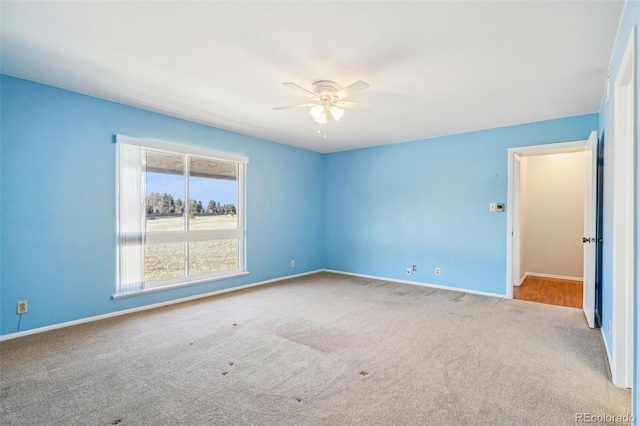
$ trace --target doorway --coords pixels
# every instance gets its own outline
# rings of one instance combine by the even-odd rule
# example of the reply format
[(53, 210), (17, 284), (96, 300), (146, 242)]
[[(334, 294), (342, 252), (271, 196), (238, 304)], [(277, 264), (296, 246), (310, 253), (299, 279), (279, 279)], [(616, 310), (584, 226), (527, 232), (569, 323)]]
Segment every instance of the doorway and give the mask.
[(584, 151), (584, 219), (583, 270), (583, 308), (589, 327), (595, 327), (595, 250), (596, 243), (595, 228), (595, 192), (597, 157), (595, 151), (597, 147), (597, 136), (594, 130), (588, 140), (512, 148), (508, 150), (508, 197), (507, 204), (510, 208), (507, 217), (507, 273), (506, 294), (507, 298), (513, 298), (513, 286), (520, 283), (521, 274), (520, 261), (521, 254), (520, 249), (521, 244), (520, 219), (520, 195), (521, 166), (520, 161), (521, 157), (577, 152)]
[[(583, 252), (585, 173), (585, 151), (546, 154), (537, 152), (517, 155), (515, 159), (519, 164), (519, 191), (515, 190), (516, 198), (513, 203), (519, 205), (520, 217), (514, 217), (514, 235), (519, 234), (520, 254), (519, 270), (514, 268), (514, 298), (523, 300), (582, 309), (583, 301)], [(514, 250), (518, 252), (518, 247), (514, 246)]]

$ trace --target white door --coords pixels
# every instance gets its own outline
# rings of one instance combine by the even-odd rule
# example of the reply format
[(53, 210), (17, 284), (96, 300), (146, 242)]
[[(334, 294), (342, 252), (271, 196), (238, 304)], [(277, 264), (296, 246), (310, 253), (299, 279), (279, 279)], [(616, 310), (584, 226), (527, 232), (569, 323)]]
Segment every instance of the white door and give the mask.
[(596, 204), (597, 148), (597, 134), (594, 130), (591, 134), (585, 146), (585, 187), (584, 200), (585, 204), (584, 211), (584, 234), (583, 243), (584, 247), (583, 294), (583, 310), (589, 326), (594, 329), (595, 325), (595, 272), (596, 250), (596, 223), (595, 216)]

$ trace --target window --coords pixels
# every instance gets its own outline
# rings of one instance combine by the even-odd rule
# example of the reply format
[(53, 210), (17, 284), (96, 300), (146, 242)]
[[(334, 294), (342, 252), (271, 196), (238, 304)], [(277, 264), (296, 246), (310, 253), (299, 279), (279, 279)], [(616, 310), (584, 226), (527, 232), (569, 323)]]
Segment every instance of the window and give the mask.
[(117, 136), (117, 279), (115, 297), (233, 276), (244, 273), (244, 219), (243, 187), (244, 165), (249, 161), (244, 157), (218, 153), (206, 150), (121, 136)]

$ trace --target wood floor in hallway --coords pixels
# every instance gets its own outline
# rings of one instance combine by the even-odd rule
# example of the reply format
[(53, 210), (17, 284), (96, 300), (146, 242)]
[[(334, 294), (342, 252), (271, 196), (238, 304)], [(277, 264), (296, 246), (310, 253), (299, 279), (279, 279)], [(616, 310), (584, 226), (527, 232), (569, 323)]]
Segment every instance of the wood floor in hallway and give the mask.
[(514, 286), (514, 299), (524, 300), (555, 305), (578, 308), (582, 308), (583, 294), (583, 282), (579, 281), (553, 278), (531, 276), (527, 276), (520, 286)]

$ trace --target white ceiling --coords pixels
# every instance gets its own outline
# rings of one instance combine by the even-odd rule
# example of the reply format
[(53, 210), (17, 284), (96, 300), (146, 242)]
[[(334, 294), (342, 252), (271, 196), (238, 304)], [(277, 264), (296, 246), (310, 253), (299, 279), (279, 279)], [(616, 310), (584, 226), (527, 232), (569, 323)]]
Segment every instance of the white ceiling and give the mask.
[[(615, 1), (446, 2), (12, 2), (1, 1), (1, 72), (11, 75), (278, 142), (322, 152), (332, 152), (595, 112), (599, 110), (609, 60), (624, 2)], [(312, 82), (323, 79), (333, 80), (343, 87), (361, 78), (372, 86), (348, 100), (377, 104), (373, 110), (347, 110), (341, 121), (317, 125), (306, 109), (274, 111), (274, 107), (307, 102), (305, 98), (281, 84), (290, 81), (310, 89)]]

